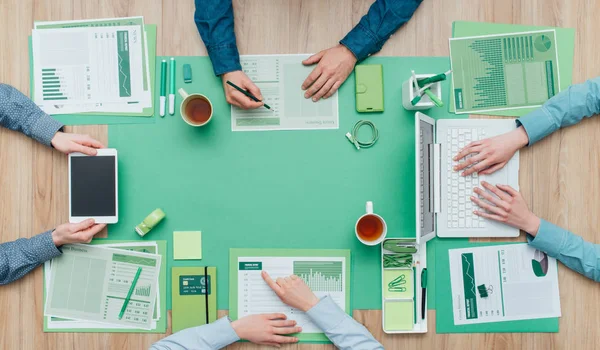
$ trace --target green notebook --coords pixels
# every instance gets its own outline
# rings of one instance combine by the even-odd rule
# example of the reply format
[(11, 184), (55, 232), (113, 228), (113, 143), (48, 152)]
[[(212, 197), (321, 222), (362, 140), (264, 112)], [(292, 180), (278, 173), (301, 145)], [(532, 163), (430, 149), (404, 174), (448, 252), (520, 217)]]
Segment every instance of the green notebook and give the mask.
[(188, 328), (203, 325), (216, 321), (217, 317), (217, 298), (216, 275), (216, 267), (172, 267), (172, 333)]
[(511, 321), (465, 325), (454, 325), (451, 287), (448, 249), (507, 244), (512, 244), (509, 242), (485, 243), (478, 243), (470, 242), (460, 239), (439, 239), (436, 243), (435, 257), (436, 261), (435, 285), (436, 289), (435, 293), (436, 303), (436, 333), (505, 333), (512, 332), (519, 333), (534, 332), (555, 333), (559, 331), (559, 318), (553, 318)]
[[(452, 38), (494, 34), (552, 29), (556, 29), (556, 38), (558, 45), (558, 53), (560, 85), (560, 91), (567, 89), (572, 83), (573, 64), (574, 60), (575, 28), (562, 28), (542, 26), (521, 25), (462, 21), (454, 21), (452, 29)], [(522, 116), (536, 109), (537, 108), (522, 108), (504, 111), (490, 111), (483, 113), (487, 115), (504, 116)], [(449, 93), (449, 111), (453, 113), (455, 112), (454, 98)]]

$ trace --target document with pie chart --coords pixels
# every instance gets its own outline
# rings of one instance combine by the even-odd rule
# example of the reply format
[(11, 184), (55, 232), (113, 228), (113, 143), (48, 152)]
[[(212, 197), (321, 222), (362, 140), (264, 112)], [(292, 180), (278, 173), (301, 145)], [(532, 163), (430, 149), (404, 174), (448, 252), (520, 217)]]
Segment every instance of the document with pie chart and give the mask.
[(558, 54), (555, 29), (505, 34), (454, 38), (450, 39), (450, 53), (452, 72), (452, 97), (457, 114), (539, 107), (560, 91)]
[(557, 261), (544, 253), (526, 244), (509, 244), (449, 250), (454, 325), (560, 317), (561, 313), (557, 269)]

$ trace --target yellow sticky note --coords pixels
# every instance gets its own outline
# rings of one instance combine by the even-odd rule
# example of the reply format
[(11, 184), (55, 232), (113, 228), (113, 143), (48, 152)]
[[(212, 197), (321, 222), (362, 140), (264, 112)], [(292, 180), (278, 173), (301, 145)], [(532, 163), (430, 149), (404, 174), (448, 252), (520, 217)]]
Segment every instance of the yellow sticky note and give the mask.
[(414, 317), (413, 301), (384, 301), (384, 310), (385, 314), (383, 328), (387, 331), (403, 331), (412, 330), (414, 327)]
[(175, 260), (198, 260), (202, 259), (202, 238), (201, 231), (173, 231), (173, 255)]

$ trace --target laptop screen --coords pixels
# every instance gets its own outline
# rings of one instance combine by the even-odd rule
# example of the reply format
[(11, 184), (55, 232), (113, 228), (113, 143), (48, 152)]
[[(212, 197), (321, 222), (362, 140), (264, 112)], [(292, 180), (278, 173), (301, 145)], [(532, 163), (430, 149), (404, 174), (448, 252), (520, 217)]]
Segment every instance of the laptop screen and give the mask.
[(431, 184), (432, 178), (430, 173), (433, 169), (430, 169), (430, 150), (429, 145), (434, 144), (434, 125), (422, 120), (418, 119), (420, 123), (420, 147), (418, 156), (420, 159), (420, 182), (421, 202), (420, 208), (421, 226), (421, 237), (431, 233), (435, 230), (434, 223), (435, 223), (432, 203), (431, 198)]

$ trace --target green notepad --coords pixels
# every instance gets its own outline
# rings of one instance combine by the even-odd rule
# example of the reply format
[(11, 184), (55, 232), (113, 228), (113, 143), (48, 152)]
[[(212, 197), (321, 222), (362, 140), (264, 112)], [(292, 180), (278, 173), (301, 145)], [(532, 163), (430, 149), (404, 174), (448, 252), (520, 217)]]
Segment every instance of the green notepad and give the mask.
[(202, 259), (202, 233), (199, 231), (173, 231), (173, 258), (176, 260), (198, 260)]
[[(567, 89), (572, 83), (572, 78), (574, 55), (575, 29), (571, 28), (562, 28), (539, 26), (504, 24), (478, 22), (454, 21), (452, 30), (453, 38), (493, 34), (499, 34), (539, 30), (550, 29), (555, 29), (558, 51), (560, 86), (561, 91)], [(536, 109), (537, 108), (524, 108), (505, 111), (493, 111), (485, 112), (486, 115), (507, 116), (522, 116)], [(449, 111), (455, 113), (454, 98), (449, 94), (450, 98)]]
[[(154, 103), (153, 106), (145, 109), (142, 113), (129, 113), (125, 115), (121, 113), (93, 113), (95, 112), (76, 114), (67, 114), (53, 115), (53, 118), (66, 125), (86, 125), (109, 124), (150, 124), (155, 123), (154, 110)], [(155, 87), (155, 80), (156, 70), (154, 69), (156, 60), (156, 34), (157, 26), (152, 24), (147, 24), (144, 26), (147, 35), (148, 53), (148, 58), (150, 70), (150, 81), (151, 87)], [(34, 100), (33, 54), (32, 53), (32, 39), (29, 35), (29, 58), (30, 80), (30, 98)], [(152, 102), (155, 101), (155, 92), (156, 88), (152, 88), (151, 93)]]
[(511, 321), (465, 325), (454, 325), (449, 262), (449, 249), (494, 245), (511, 244), (507, 242), (489, 243), (476, 243), (470, 242), (460, 239), (439, 239), (436, 243), (436, 272), (435, 276), (436, 282), (436, 333), (501, 333), (514, 332), (518, 333), (531, 332), (540, 332), (555, 333), (559, 331), (559, 318), (553, 318)]
[(217, 317), (217, 284), (216, 267), (172, 267), (172, 295), (172, 332), (174, 333), (187, 328), (203, 325), (216, 321)]

